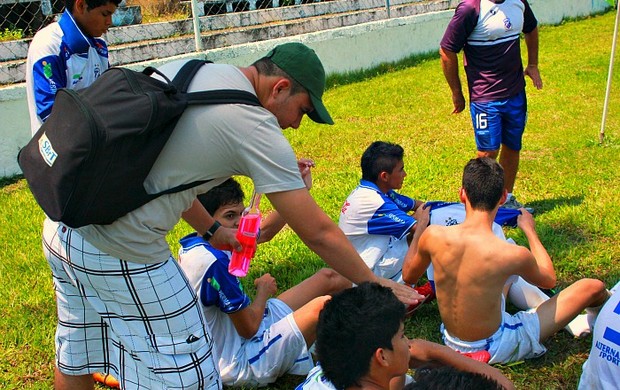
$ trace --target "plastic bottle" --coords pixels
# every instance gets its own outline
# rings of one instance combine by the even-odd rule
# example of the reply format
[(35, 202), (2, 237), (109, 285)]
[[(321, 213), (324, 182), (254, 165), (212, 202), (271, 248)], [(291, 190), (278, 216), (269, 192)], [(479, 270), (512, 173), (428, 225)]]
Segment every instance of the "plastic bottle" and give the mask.
[(233, 251), (231, 259), (228, 268), (229, 274), (239, 277), (246, 277), (251, 260), (254, 256), (257, 245), (257, 241), (261, 220), (261, 214), (259, 208), (260, 199), (262, 194), (258, 193), (254, 193), (252, 199), (249, 209), (241, 218), (237, 231), (236, 236), (243, 248), (241, 251)]

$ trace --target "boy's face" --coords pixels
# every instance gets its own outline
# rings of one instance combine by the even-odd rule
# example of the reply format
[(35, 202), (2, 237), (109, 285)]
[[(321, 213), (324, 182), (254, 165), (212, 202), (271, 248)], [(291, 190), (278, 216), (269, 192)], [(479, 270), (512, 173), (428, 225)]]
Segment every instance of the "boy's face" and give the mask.
[(223, 205), (216, 210), (213, 216), (213, 218), (219, 222), (223, 226), (227, 228), (237, 228), (242, 214), (246, 206), (242, 203), (232, 203)]
[(402, 161), (398, 161), (391, 173), (388, 173), (387, 184), (390, 189), (401, 189), (403, 184), (404, 179), (407, 174), (404, 168), (404, 162)]
[(391, 371), (394, 376), (404, 375), (408, 371), (410, 359), (409, 341), (404, 332), (404, 323), (401, 322), (398, 332), (392, 337), (392, 350), (384, 350), (384, 353), (390, 354), (391, 357), (390, 364)]
[(112, 15), (115, 11), (117, 7), (114, 3), (109, 2), (104, 5), (90, 9), (89, 10), (84, 0), (76, 0), (72, 14), (79, 27), (85, 35), (92, 37), (100, 37), (105, 33), (112, 24)]

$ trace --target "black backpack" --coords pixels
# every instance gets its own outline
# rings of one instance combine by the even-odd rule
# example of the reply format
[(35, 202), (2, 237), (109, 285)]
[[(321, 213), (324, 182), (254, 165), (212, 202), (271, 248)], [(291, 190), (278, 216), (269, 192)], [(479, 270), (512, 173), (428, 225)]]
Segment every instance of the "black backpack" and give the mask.
[[(207, 62), (200, 60), (192, 60), (185, 64), (172, 81), (151, 66), (140, 72), (118, 67), (108, 69), (89, 87), (78, 91), (61, 89), (57, 93), (51, 114), (27, 145), (18, 153), (18, 162), (36, 200), (49, 218), (75, 228), (91, 224), (109, 224), (129, 212), (162, 195), (181, 191), (204, 183), (209, 180), (187, 183), (156, 194), (148, 194), (143, 185), (144, 181), (171, 134), (179, 118), (188, 105), (205, 104), (227, 104), (236, 103), (259, 106), (258, 97), (246, 91), (230, 90), (203, 91), (186, 93), (193, 75)], [(149, 76), (154, 72), (160, 74), (166, 83)]]

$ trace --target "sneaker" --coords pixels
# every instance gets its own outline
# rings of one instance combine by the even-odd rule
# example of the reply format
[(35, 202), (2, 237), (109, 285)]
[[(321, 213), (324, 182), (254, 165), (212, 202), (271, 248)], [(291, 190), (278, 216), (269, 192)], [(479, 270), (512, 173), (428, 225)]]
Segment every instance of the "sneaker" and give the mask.
[(518, 201), (514, 195), (510, 195), (510, 196), (506, 201), (501, 207), (501, 208), (510, 209), (516, 209), (525, 208), (529, 213), (533, 213), (535, 209), (527, 207), (526, 207)]
[(461, 355), (468, 357), (472, 359), (483, 363), (487, 363), (491, 360), (491, 356), (489, 352), (485, 350), (481, 350), (481, 351), (472, 352), (468, 353), (460, 352)]

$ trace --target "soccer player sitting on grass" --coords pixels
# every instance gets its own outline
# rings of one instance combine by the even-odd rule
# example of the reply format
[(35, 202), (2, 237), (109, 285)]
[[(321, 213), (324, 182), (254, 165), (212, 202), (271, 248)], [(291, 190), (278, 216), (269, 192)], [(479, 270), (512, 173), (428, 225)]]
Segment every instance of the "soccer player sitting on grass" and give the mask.
[[(274, 298), (268, 299), (277, 292), (276, 280), (269, 274), (265, 274), (255, 280), (256, 296), (253, 302), (244, 291), (239, 279), (227, 272), (231, 253), (214, 248), (198, 234), (194, 233), (180, 239), (179, 263), (195, 290), (202, 304), (206, 319), (213, 335), (215, 360), (218, 364), (222, 382), (229, 386), (256, 386), (271, 383), (284, 374), (306, 375), (314, 365), (307, 348), (314, 342), (319, 312), (330, 294), (351, 286), (351, 282), (331, 269), (322, 269), (312, 276)], [(198, 199), (210, 214), (224, 227), (237, 227), (245, 206), (243, 202), (244, 195), (237, 181), (230, 179), (205, 194), (199, 195)], [(284, 226), (284, 221), (275, 210), (262, 221), (259, 243), (268, 240)]]
[[(402, 266), (417, 219), (409, 214), (419, 209), (423, 202), (400, 194), (395, 191), (401, 188), (407, 174), (404, 168), (404, 150), (400, 145), (376, 140), (363, 153), (361, 159), (362, 178), (359, 185), (350, 193), (341, 209), (339, 220), (339, 226), (366, 264), (376, 275), (402, 283)], [(429, 284), (417, 288), (417, 291), (429, 300), (433, 298), (433, 292)]]
[(565, 326), (583, 310), (594, 312), (607, 300), (608, 294), (603, 283), (595, 279), (581, 279), (530, 311), (522, 311), (512, 315), (505, 312), (505, 296), (509, 279), (520, 275), (524, 280), (541, 288), (549, 289), (555, 287), (556, 277), (552, 262), (535, 230), (535, 224), (531, 214), (522, 208), (517, 224), (528, 240), (530, 249), (509, 243), (494, 235), (491, 227), (498, 209), (505, 199), (503, 168), (492, 158), (478, 158), (469, 161), (464, 170), (459, 196), (466, 209), (465, 222), (452, 226), (428, 225), (428, 213), (422, 213), (404, 266), (403, 279), (414, 284), (432, 262), (439, 310), (443, 322), (442, 327), (443, 338), (446, 345), (460, 352), (474, 352), (486, 350), (492, 355), (489, 363), (507, 363), (540, 356), (547, 351), (541, 343)]
[(403, 390), (405, 375), (409, 368), (416, 369), (445, 366), (452, 366), (459, 370), (482, 374), (500, 383), (507, 389), (514, 389), (513, 384), (498, 370), (488, 365), (461, 355), (442, 345), (419, 339), (409, 340), (404, 333), (404, 325), (405, 309), (395, 296), (391, 290), (374, 283), (365, 282), (356, 287), (348, 289), (336, 294), (325, 305), (319, 316), (316, 349), (320, 364), (310, 373), (305, 382), (298, 386), (296, 390), (370, 389)]

